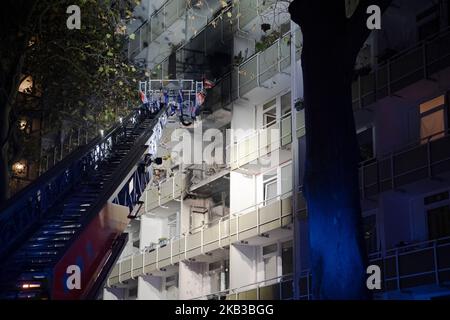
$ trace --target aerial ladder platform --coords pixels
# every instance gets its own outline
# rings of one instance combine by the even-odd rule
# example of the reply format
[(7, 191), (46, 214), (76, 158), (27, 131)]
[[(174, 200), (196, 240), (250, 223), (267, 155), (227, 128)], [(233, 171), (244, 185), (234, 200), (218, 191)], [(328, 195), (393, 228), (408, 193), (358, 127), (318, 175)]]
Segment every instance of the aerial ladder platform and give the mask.
[[(79, 148), (5, 203), (0, 206), (0, 299), (74, 300), (79, 299), (98, 299), (110, 272), (114, 266), (128, 240), (128, 234), (124, 232), (130, 220), (135, 218), (142, 203), (140, 199), (152, 177), (151, 163), (156, 160), (156, 147), (169, 118), (174, 116), (172, 111), (178, 94), (193, 100), (203, 87), (200, 83), (190, 80), (177, 80), (179, 92), (171, 91), (169, 99), (155, 108), (137, 108), (111, 128), (86, 145)], [(161, 80), (158, 89), (152, 88), (151, 82), (140, 83), (140, 88), (153, 98), (162, 96), (163, 90)]]

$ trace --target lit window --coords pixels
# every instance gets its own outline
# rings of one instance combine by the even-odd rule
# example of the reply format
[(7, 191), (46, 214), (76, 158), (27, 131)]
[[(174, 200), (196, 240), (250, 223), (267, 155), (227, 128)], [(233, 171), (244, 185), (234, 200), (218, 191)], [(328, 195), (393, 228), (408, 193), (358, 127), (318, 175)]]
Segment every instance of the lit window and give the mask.
[(22, 93), (28, 94), (32, 93), (33, 85), (33, 80), (31, 76), (28, 76), (23, 80), (19, 86), (19, 87), (18, 91)]
[(420, 105), (420, 135), (421, 139), (423, 139), (422, 143), (426, 143), (428, 140), (433, 140), (441, 138), (445, 135), (445, 130), (446, 126), (445, 121), (445, 96), (441, 96)]

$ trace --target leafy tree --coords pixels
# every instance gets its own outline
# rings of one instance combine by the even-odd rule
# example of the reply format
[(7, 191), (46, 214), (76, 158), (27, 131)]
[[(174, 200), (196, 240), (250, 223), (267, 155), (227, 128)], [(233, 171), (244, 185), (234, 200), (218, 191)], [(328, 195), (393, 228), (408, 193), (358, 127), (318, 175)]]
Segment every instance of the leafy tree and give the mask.
[[(8, 0), (2, 2), (0, 17), (0, 122), (0, 200), (5, 200), (9, 194), (8, 186), (11, 162), (17, 155), (17, 141), (14, 137), (15, 123), (14, 111), (17, 106), (17, 91), (19, 85), (25, 76), (31, 75), (43, 107), (49, 115), (53, 127), (58, 127), (62, 117), (68, 117), (82, 121), (88, 126), (105, 128), (126, 112), (129, 104), (137, 103), (136, 94), (137, 81), (141, 76), (139, 69), (128, 62), (125, 52), (127, 41), (126, 23), (132, 18), (132, 11), (138, 0), (125, 0), (119, 1), (107, 0), (97, 1), (93, 0), (63, 1), (42, 0), (38, 1), (26, 0)], [(81, 8), (81, 30), (68, 30), (66, 23), (70, 15), (66, 13), (67, 7), (75, 4)]]
[[(370, 297), (366, 287), (366, 252), (363, 237), (358, 178), (358, 147), (351, 100), (351, 90), (352, 76), (357, 55), (370, 33), (365, 23), (370, 16), (365, 13), (369, 5), (378, 5), (383, 12), (392, 1), (389, 0), (331, 1), (303, 0), (294, 0), (289, 9), (293, 21), (300, 25), (303, 35), (302, 67), (303, 71), (306, 135), (306, 159), (304, 183), (304, 192), (307, 202), (313, 288), (313, 297), (317, 299), (364, 299)], [(352, 3), (354, 11), (350, 9), (351, 14), (346, 14), (347, 3)]]

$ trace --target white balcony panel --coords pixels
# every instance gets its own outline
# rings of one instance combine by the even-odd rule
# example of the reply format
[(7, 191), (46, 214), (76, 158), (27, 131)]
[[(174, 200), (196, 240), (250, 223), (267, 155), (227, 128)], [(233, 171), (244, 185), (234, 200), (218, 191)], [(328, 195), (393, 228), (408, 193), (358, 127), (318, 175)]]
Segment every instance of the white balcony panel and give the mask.
[(233, 242), (254, 238), (259, 234), (269, 232), (285, 226), (291, 223), (292, 217), (292, 210), (291, 201), (292, 197), (287, 194), (277, 198), (274, 202), (267, 206), (260, 204), (254, 207), (253, 211), (243, 214), (233, 215), (225, 220), (221, 219), (213, 224), (206, 226), (201, 230), (186, 235), (177, 240), (174, 239), (163, 247), (149, 252), (140, 253), (120, 260), (113, 270), (108, 281), (108, 285), (114, 285), (145, 273), (156, 273), (159, 269), (172, 265), (180, 260), (193, 259), (203, 254), (217, 250), (226, 246)]

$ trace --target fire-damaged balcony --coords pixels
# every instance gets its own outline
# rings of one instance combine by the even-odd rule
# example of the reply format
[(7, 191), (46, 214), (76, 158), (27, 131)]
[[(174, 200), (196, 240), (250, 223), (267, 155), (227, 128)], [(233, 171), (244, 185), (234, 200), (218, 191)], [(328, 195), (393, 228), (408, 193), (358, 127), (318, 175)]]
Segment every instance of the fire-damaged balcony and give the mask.
[(138, 61), (144, 60), (148, 67), (152, 68), (167, 58), (178, 45), (189, 40), (194, 37), (202, 30), (217, 11), (222, 7), (218, 1), (206, 0), (195, 4), (189, 1), (183, 0), (168, 0), (161, 8), (153, 13), (149, 19), (145, 22), (135, 31), (128, 48), (129, 58)]
[[(240, 0), (235, 3), (233, 13), (237, 17), (237, 29), (246, 32), (254, 32), (257, 27), (259, 28), (261, 24), (269, 22), (274, 23), (280, 23), (285, 20), (289, 20), (290, 18), (287, 8), (291, 1), (265, 0)], [(274, 21), (275, 17), (278, 21)]]
[(270, 46), (262, 51), (258, 52), (245, 61), (239, 66), (237, 71), (238, 91), (238, 97), (250, 99), (257, 104), (261, 103), (286, 87), (289, 87), (290, 83), (291, 49), (291, 32), (295, 32), (295, 43), (296, 61), (300, 60), (302, 38), (301, 31), (299, 29), (289, 32), (279, 38)]

